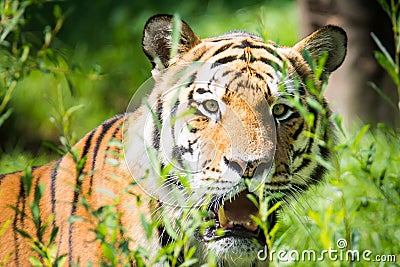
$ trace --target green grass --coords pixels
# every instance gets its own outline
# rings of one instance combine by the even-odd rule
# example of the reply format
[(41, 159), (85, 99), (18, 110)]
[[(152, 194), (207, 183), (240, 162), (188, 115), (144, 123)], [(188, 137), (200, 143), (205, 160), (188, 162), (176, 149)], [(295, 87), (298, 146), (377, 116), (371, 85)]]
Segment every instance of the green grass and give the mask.
[[(338, 250), (337, 241), (341, 238), (346, 239), (349, 249), (356, 249), (360, 251), (370, 250), (373, 256), (378, 255), (396, 255), (397, 259), (396, 263), (399, 264), (400, 240), (400, 182), (398, 178), (400, 171), (400, 136), (391, 130), (376, 129), (369, 131), (362, 131), (349, 135), (338, 145), (339, 163), (337, 169), (329, 173), (324, 184), (313, 188), (297, 203), (285, 208), (281, 215), (281, 238), (275, 244), (277, 250), (281, 249), (302, 251), (308, 249), (314, 249), (317, 253), (330, 248)], [(326, 260), (322, 263), (316, 263), (315, 266), (350, 266), (349, 261), (332, 261)], [(354, 266), (399, 266), (389, 263), (380, 265), (376, 262), (360, 261)], [(299, 262), (292, 266), (310, 266), (309, 262)]]

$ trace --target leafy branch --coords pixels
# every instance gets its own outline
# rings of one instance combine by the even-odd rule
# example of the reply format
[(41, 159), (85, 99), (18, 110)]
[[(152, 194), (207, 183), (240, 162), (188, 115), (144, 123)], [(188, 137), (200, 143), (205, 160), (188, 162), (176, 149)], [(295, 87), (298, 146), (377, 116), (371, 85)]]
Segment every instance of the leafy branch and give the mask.
[(400, 1), (390, 0), (377, 0), (390, 19), (392, 26), (394, 42), (395, 45), (394, 56), (392, 57), (385, 46), (383, 45), (374, 33), (370, 33), (373, 39), (377, 45), (381, 51), (374, 51), (375, 57), (380, 66), (388, 73), (395, 84), (397, 89), (399, 100), (397, 109), (400, 110)]

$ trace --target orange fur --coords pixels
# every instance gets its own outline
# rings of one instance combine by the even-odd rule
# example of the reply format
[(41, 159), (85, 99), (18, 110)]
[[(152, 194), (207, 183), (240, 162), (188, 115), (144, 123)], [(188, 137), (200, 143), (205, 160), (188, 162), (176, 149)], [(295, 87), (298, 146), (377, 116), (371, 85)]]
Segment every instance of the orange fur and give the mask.
[[(97, 262), (101, 259), (101, 242), (94, 242), (95, 236), (92, 230), (95, 225), (84, 221), (69, 223), (69, 218), (72, 214), (90, 220), (94, 219), (83, 206), (79, 204), (79, 197), (85, 196), (92, 209), (97, 209), (102, 206), (113, 204), (113, 198), (96, 190), (103, 187), (121, 198), (117, 207), (118, 211), (124, 211), (121, 220), (122, 226), (127, 230), (127, 234), (138, 241), (145, 240), (139, 218), (140, 213), (149, 214), (149, 207), (146, 203), (139, 207), (131, 194), (140, 195), (144, 198), (146, 197), (138, 186), (132, 188), (128, 192), (124, 192), (133, 181), (130, 175), (125, 168), (122, 157), (118, 159), (120, 166), (114, 166), (106, 162), (103, 151), (112, 150), (121, 153), (120, 149), (108, 145), (111, 137), (121, 141), (122, 133), (120, 127), (125, 117), (121, 116), (109, 128), (105, 137), (101, 136), (101, 131), (112, 119), (106, 122), (88, 134), (75, 145), (72, 150), (78, 151), (81, 159), (85, 145), (89, 147), (84, 167), (81, 173), (82, 183), (79, 190), (77, 184), (78, 173), (75, 163), (71, 154), (67, 154), (57, 162), (52, 162), (41, 167), (33, 168), (32, 175), (32, 187), (29, 193), (25, 191), (22, 184), (24, 172), (17, 172), (0, 177), (0, 208), (1, 212), (0, 221), (0, 228), (10, 219), (10, 223), (0, 239), (0, 259), (4, 259), (10, 255), (8, 262), (10, 266), (29, 266), (28, 257), (33, 255), (29, 239), (23, 237), (14, 231), (15, 228), (22, 229), (33, 237), (37, 237), (37, 229), (32, 220), (32, 215), (29, 206), (34, 200), (35, 188), (42, 182), (45, 186), (44, 194), (40, 201), (40, 213), (43, 224), (54, 213), (55, 217), (42, 241), (48, 240), (51, 229), (55, 226), (59, 227), (59, 232), (55, 242), (58, 247), (58, 255), (68, 254), (68, 259), (85, 267), (90, 261)], [(94, 150), (97, 145), (100, 152), (97, 159), (93, 158)], [(24, 217), (9, 206), (13, 207), (25, 213)], [(70, 236), (70, 225), (72, 229), (72, 241)], [(57, 171), (56, 177), (53, 177), (56, 169)], [(117, 182), (114, 177), (121, 179)], [(92, 177), (93, 184), (89, 185)], [(93, 169), (91, 162), (95, 162)], [(72, 212), (75, 204), (76, 210)], [(68, 245), (72, 242), (72, 248)], [(76, 196), (79, 191), (77, 201)], [(108, 156), (112, 158), (116, 156)]]

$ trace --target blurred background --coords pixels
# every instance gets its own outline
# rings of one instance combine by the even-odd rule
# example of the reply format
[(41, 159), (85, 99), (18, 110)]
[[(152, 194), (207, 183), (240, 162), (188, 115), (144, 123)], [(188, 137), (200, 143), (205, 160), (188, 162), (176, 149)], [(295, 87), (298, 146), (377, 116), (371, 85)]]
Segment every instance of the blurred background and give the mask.
[(1, 0), (0, 75), (1, 80), (0, 105), (0, 169), (0, 173), (24, 167), (27, 158), (35, 165), (57, 157), (51, 147), (60, 145), (59, 137), (63, 136), (72, 144), (107, 118), (124, 112), (133, 93), (150, 75), (151, 66), (141, 49), (142, 30), (147, 19), (155, 14), (162, 13), (177, 14), (191, 26), (201, 38), (218, 35), (231, 30), (245, 30), (258, 34), (279, 44), (289, 46), (315, 29), (329, 23), (343, 26), (349, 34), (349, 54), (343, 67), (334, 73), (326, 94), (334, 109), (344, 116), (345, 125), (350, 125), (359, 120), (372, 123), (385, 122), (393, 125), (399, 116), (383, 98), (367, 84), (371, 81), (383, 87), (388, 98), (397, 103), (396, 91), (376, 63), (372, 51), (377, 49), (370, 35), (373, 30), (388, 48), (393, 47), (389, 20), (375, 0), (352, 0), (348, 1), (330, 0), (283, 0), (249, 1), (229, 0), (207, 1), (132, 1), (128, 0), (112, 1), (108, 0), (88, 1), (29, 1)]

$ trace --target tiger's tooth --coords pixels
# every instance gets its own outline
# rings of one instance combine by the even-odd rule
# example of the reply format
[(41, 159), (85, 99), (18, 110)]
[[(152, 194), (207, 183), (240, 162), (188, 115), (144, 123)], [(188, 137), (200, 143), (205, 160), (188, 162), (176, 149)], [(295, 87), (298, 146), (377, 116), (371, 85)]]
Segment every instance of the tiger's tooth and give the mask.
[(225, 215), (225, 212), (222, 206), (221, 206), (218, 211), (218, 216), (219, 222), (221, 226), (225, 226), (226, 225), (228, 221)]

